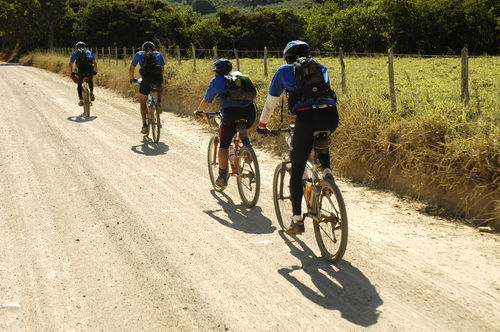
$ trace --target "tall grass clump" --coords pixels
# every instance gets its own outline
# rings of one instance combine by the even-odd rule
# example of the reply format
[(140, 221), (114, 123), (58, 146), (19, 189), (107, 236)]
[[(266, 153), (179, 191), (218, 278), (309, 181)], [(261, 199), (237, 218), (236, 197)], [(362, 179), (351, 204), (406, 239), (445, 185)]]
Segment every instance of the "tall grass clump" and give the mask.
[[(333, 86), (337, 93), (340, 116), (340, 124), (332, 140), (332, 163), (338, 174), (372, 185), (390, 188), (442, 207), (451, 214), (470, 218), (477, 224), (489, 224), (500, 230), (500, 95), (500, 59), (496, 57), (469, 58), (470, 78), (470, 102), (465, 106), (460, 99), (460, 58), (399, 58), (395, 60), (397, 111), (391, 113), (387, 73), (387, 59), (383, 57), (350, 57), (345, 59), (347, 88), (346, 94), (341, 93), (338, 59), (319, 58), (328, 67)], [(181, 114), (190, 114), (198, 105), (213, 74), (210, 60), (197, 60), (195, 73), (192, 61), (182, 61), (179, 65), (175, 59), (168, 59), (165, 74), (165, 103), (168, 108)], [(128, 62), (103, 59), (99, 61), (99, 74), (94, 78), (97, 84), (118, 90), (128, 96), (137, 96), (137, 88), (130, 85), (128, 78)], [(282, 63), (282, 59), (269, 59), (269, 78), (263, 76), (263, 59), (241, 59), (241, 71), (251, 76), (258, 89), (256, 103), (259, 111), (263, 105), (272, 74)], [(35, 53), (23, 58), (23, 62), (66, 75), (68, 59), (55, 55)], [(286, 114), (281, 124), (279, 110), (273, 114), (270, 126), (283, 126), (294, 120)], [(285, 148), (278, 138), (267, 138), (258, 142), (278, 150)]]

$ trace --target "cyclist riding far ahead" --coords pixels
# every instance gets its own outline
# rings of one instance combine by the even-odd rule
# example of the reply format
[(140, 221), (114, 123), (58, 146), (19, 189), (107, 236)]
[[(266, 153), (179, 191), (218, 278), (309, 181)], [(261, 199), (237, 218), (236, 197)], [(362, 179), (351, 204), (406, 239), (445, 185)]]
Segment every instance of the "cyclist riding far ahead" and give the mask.
[[(82, 85), (84, 78), (87, 77), (90, 91), (90, 98), (92, 102), (96, 99), (93, 93), (94, 84), (93, 86), (93, 75), (97, 74), (97, 63), (95, 57), (91, 51), (87, 49), (86, 44), (80, 41), (76, 43), (75, 50), (72, 54), (70, 58), (69, 65), (69, 70), (71, 74), (71, 78), (74, 82), (78, 84), (77, 89), (79, 100), (78, 106), (83, 106)], [(73, 72), (73, 66), (74, 62), (76, 64), (76, 68), (77, 72)]]
[[(219, 174), (215, 184), (224, 189), (227, 185), (228, 177), (228, 149), (231, 143), (232, 138), (236, 133), (236, 122), (243, 120), (247, 129), (254, 123), (256, 115), (256, 108), (253, 100), (255, 97), (255, 88), (248, 77), (238, 72), (231, 72), (232, 68), (232, 64), (229, 60), (221, 58), (215, 61), (213, 65), (213, 69), (215, 76), (211, 81), (206, 91), (205, 95), (194, 114), (203, 113), (209, 106), (215, 98), (220, 98), (222, 104), (220, 110), (222, 118), (219, 130), (220, 143), (218, 152), (219, 166)], [(250, 141), (246, 130), (239, 132), (241, 142), (245, 145), (250, 145)], [(236, 82), (240, 80), (239, 86)]]
[(279, 67), (272, 79), (268, 94), (261, 116), (257, 132), (263, 136), (271, 134), (266, 124), (279, 102), (279, 98), (283, 91), (287, 93), (290, 112), (295, 116), (295, 127), (292, 142), (292, 150), (290, 155), (292, 167), (291, 172), (290, 187), (293, 215), (287, 234), (300, 234), (304, 232), (304, 225), (301, 208), (303, 189), (302, 178), (309, 155), (313, 147), (318, 152), (317, 156), (323, 169), (323, 177), (334, 179), (330, 167), (329, 142), (329, 135), (314, 136), (315, 132), (320, 130), (334, 132), (338, 125), (338, 114), (335, 94), (331, 89), (328, 74), (326, 67), (318, 63), (309, 53), (309, 44), (299, 40), (295, 40), (288, 43), (285, 48), (283, 54), (286, 64)]
[(141, 131), (141, 133), (146, 134), (148, 129), (147, 127), (146, 120), (147, 107), (146, 103), (148, 95), (151, 91), (151, 85), (156, 86), (158, 99), (157, 101), (159, 110), (161, 111), (161, 99), (162, 95), (163, 73), (164, 67), (166, 63), (161, 53), (155, 50), (155, 45), (150, 41), (145, 41), (142, 46), (142, 50), (137, 52), (134, 56), (129, 69), (130, 82), (132, 83), (136, 81), (135, 77), (135, 69), (138, 63), (141, 67), (139, 71), (142, 78), (139, 89), (140, 108), (143, 124)]

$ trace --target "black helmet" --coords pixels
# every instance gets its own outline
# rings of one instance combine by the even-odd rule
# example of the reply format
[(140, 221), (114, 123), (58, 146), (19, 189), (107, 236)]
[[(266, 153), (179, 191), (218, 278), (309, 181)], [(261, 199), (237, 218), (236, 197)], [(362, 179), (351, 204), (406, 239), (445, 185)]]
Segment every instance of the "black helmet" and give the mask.
[(230, 71), (231, 73), (232, 68), (232, 64), (229, 60), (224, 58), (220, 58), (213, 63), (213, 71), (217, 72), (218, 74), (225, 75), (229, 74)]
[(290, 58), (301, 57), (310, 55), (309, 54), (309, 46), (307, 43), (300, 40), (293, 40), (295, 41), (290, 41), (286, 46), (283, 52), (283, 56), (285, 59)]
[(148, 51), (155, 50), (155, 46), (153, 42), (149, 41), (147, 41), (143, 43), (142, 48), (144, 51)]
[(85, 50), (86, 48), (86, 44), (84, 42), (80, 41), (76, 43), (75, 48), (77, 50)]

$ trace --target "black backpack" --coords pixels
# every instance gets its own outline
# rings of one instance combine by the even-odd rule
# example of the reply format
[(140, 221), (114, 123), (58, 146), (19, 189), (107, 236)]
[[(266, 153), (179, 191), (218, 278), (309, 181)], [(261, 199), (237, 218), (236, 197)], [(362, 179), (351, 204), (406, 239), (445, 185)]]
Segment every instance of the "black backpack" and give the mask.
[(302, 57), (297, 59), (293, 65), (294, 67), (294, 74), (296, 81), (296, 88), (289, 96), (288, 102), (290, 109), (297, 103), (321, 99), (331, 99), (335, 100), (335, 95), (324, 79), (322, 67), (320, 63), (313, 57)]
[(144, 60), (143, 65), (140, 70), (141, 75), (145, 73), (160, 73), (161, 71), (161, 67), (157, 62), (157, 58), (155, 53), (153, 50), (149, 50), (144, 52)]
[(93, 61), (87, 54), (86, 50), (78, 50), (77, 53), (77, 57), (75, 62), (79, 73), (84, 73), (88, 74), (93, 72)]
[(248, 75), (245, 75), (240, 72), (232, 72), (225, 76), (228, 80), (226, 87), (222, 96), (223, 100), (236, 100), (247, 101), (254, 100), (256, 96), (256, 88)]

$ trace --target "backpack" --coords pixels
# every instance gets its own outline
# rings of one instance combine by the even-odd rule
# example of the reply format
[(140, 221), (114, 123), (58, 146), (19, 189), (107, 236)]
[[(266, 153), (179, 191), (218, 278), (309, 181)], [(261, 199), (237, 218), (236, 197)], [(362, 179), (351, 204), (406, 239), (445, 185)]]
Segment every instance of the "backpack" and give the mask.
[(249, 101), (255, 99), (256, 95), (256, 88), (249, 76), (236, 71), (224, 76), (229, 80), (222, 96), (226, 100), (234, 100)]
[(294, 74), (296, 81), (296, 88), (289, 96), (288, 102), (290, 110), (299, 102), (303, 102), (321, 99), (335, 99), (335, 96), (332, 90), (324, 80), (323, 72), (321, 64), (313, 57), (302, 57), (297, 59), (293, 65)]
[(75, 62), (79, 73), (84, 73), (88, 74), (93, 72), (93, 61), (88, 55), (86, 50), (78, 50), (77, 53), (77, 57)]
[(144, 73), (160, 73), (161, 71), (161, 67), (157, 62), (157, 58), (155, 53), (153, 50), (149, 50), (144, 52), (144, 60), (143, 65), (140, 70), (141, 75)]

